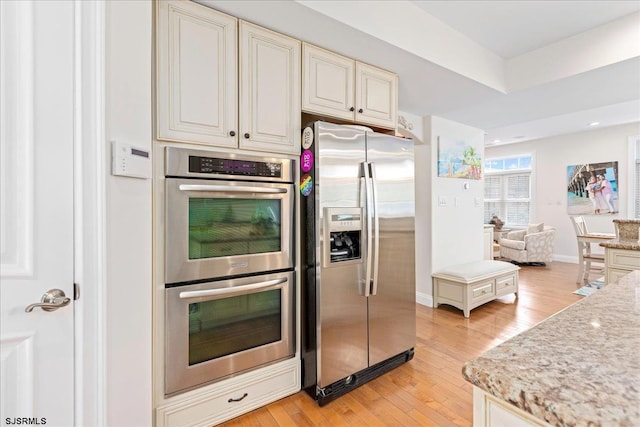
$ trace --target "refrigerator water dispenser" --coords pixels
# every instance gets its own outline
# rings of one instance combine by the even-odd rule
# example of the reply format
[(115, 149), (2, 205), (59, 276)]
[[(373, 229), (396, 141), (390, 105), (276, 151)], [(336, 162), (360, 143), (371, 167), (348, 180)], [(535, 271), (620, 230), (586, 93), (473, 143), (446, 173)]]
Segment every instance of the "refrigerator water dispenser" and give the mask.
[(333, 267), (362, 262), (362, 208), (324, 208), (324, 239), (323, 267)]

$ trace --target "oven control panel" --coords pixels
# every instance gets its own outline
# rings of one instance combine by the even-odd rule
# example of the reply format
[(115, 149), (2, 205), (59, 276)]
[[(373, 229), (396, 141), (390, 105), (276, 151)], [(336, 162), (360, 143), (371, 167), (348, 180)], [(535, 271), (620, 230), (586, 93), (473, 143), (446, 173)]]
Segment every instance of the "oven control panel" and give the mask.
[(175, 147), (166, 147), (165, 177), (199, 178), (233, 180), (241, 180), (291, 183), (294, 179), (294, 160), (278, 157), (265, 157), (240, 154), (225, 153), (202, 150), (187, 149)]
[(225, 174), (249, 176), (268, 177), (273, 177), (280, 178), (282, 175), (282, 163), (254, 161), (197, 156), (189, 156), (189, 172), (196, 173), (204, 173)]

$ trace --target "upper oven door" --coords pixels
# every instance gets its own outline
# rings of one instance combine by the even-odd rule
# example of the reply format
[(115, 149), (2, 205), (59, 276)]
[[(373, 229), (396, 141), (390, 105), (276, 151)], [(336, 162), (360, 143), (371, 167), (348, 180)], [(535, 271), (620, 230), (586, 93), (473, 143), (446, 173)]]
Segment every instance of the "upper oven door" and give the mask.
[(170, 284), (204, 279), (217, 278), (292, 268), (294, 264), (293, 253), (293, 184), (233, 181), (166, 178), (166, 191), (165, 283)]

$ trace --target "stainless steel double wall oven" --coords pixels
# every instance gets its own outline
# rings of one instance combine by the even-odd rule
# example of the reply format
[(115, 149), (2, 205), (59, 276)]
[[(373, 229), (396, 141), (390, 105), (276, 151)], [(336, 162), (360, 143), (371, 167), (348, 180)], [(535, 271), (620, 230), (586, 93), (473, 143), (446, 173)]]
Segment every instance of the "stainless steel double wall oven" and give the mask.
[(293, 161), (288, 159), (255, 157), (170, 147), (166, 148), (165, 182), (165, 395), (172, 395), (294, 355), (294, 289), (294, 210)]

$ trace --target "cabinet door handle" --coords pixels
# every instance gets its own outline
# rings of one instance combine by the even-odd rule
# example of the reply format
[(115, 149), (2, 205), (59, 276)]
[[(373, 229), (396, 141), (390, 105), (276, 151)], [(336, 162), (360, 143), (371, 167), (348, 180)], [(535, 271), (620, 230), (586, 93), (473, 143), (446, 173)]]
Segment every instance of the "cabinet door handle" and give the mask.
[(363, 109), (361, 107), (359, 110), (358, 108), (358, 113), (363, 113)]
[(234, 132), (233, 130), (229, 132), (229, 134), (232, 138), (233, 137), (236, 135), (235, 130)]
[(236, 399), (230, 398), (228, 399), (228, 403), (236, 402), (240, 402), (241, 401), (248, 396), (248, 393), (244, 393), (242, 397)]
[(245, 133), (244, 136), (244, 138), (248, 139), (250, 138), (250, 134), (249, 133)]
[(355, 109), (354, 107), (350, 107), (349, 111), (353, 112)]

